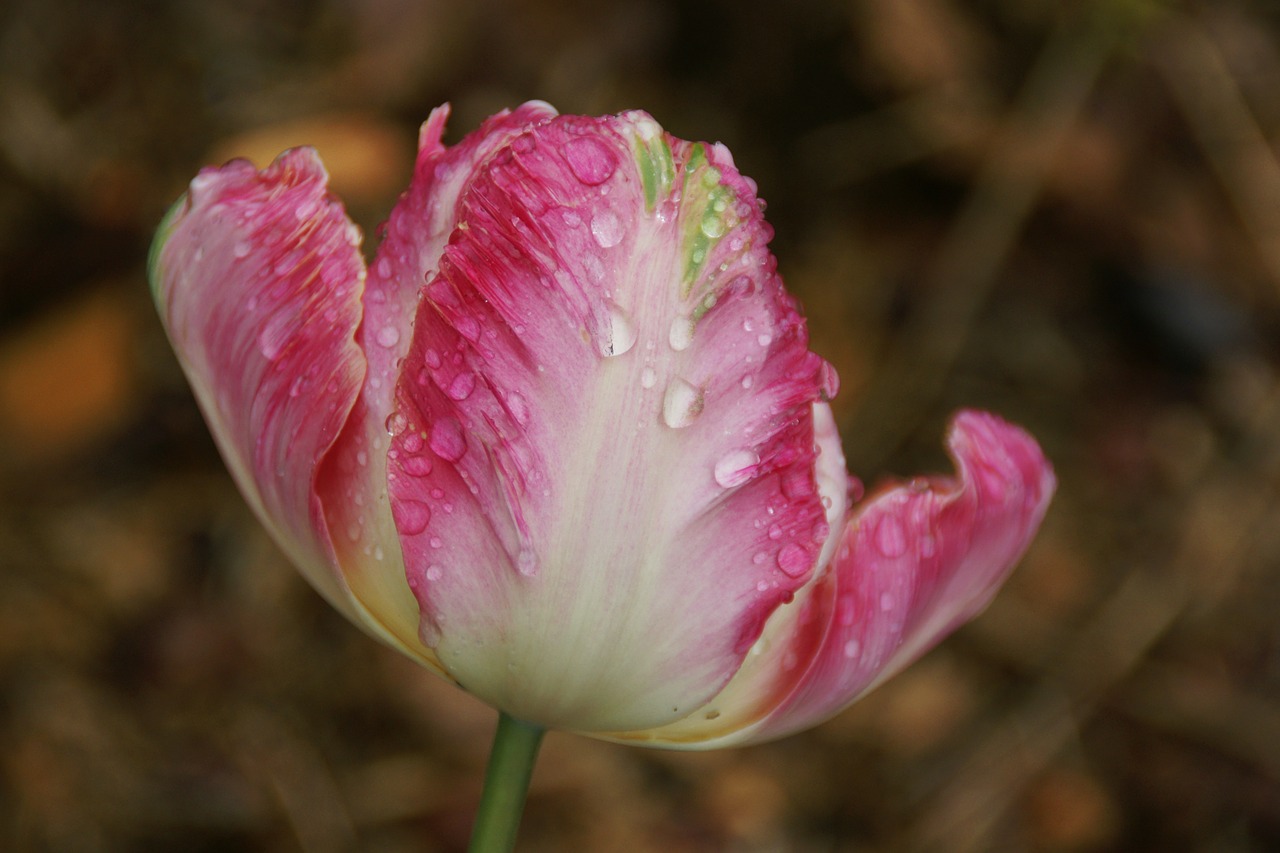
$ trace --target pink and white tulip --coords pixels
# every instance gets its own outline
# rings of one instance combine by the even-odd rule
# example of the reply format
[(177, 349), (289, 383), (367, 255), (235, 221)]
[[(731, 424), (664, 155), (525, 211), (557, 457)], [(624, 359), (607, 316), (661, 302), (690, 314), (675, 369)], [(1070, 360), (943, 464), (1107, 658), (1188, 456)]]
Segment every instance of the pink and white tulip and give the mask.
[(900, 669), (985, 606), (1029, 544), (1054, 490), (1054, 475), (1032, 438), (990, 414), (961, 412), (947, 436), (958, 475), (888, 486), (855, 503), (828, 400), (836, 392), (833, 368), (808, 350), (806, 325), (778, 275), (754, 182), (738, 173), (725, 147), (676, 140), (640, 111), (602, 118), (560, 116), (543, 103), (496, 115), (454, 147), (441, 144), (448, 108), (437, 109), (423, 127), (413, 180), (392, 213), (373, 262), (366, 268), (359, 233), (326, 188), (326, 174), (313, 150), (291, 149), (261, 172), (242, 161), (202, 171), (162, 225), (152, 252), (151, 279), (160, 314), (228, 466), (257, 514), (313, 585), (356, 624), (517, 719), (610, 739), (667, 747), (702, 748), (770, 739), (821, 722)]

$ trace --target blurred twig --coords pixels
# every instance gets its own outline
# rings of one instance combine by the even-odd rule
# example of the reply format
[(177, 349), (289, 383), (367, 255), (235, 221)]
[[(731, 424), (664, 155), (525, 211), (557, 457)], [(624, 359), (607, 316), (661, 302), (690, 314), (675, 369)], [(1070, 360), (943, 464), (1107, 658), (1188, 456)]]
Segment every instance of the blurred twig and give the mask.
[(917, 417), (944, 385), (977, 316), (1038, 197), (1062, 141), (1079, 116), (1110, 53), (1119, 28), (1099, 25), (1094, 17), (1085, 15), (1086, 21), (1069, 20), (1054, 30), (1026, 79), (980, 171), (971, 194), (956, 217), (925, 282), (918, 310), (909, 318), (859, 402), (845, 433), (859, 436), (849, 449), (851, 470), (876, 470)]
[(1186, 17), (1171, 16), (1163, 33), (1165, 50), (1153, 52), (1157, 65), (1167, 81), (1170, 90), (1244, 226), (1256, 244), (1274, 285), (1280, 288), (1280, 163), (1252, 112), (1218, 45), (1202, 28)]

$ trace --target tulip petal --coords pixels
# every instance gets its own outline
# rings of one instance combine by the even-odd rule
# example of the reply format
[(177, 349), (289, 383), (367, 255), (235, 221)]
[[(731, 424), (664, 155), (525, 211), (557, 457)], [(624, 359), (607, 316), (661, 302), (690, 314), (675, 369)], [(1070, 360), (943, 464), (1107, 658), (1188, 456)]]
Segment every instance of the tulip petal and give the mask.
[[(357, 338), (369, 365), (353, 411), (322, 468), (317, 487), (337, 556), (352, 595), (391, 643), (442, 675), (434, 654), (418, 637), (419, 608), (406, 580), (387, 488), (388, 416), (393, 409), (395, 383), (413, 336), (413, 319), (424, 282), (433, 274), (455, 222), (458, 197), (472, 173), (493, 151), (523, 129), (556, 114), (548, 105), (535, 102), (495, 115), (454, 147), (446, 148), (441, 141), (449, 110), (447, 105), (433, 111), (421, 131), (413, 182), (391, 213), (363, 294), (363, 320)], [(410, 527), (415, 523), (413, 511), (400, 508)]]
[(458, 197), (457, 225), (421, 304), (397, 388), (388, 484), (409, 580), (422, 609), (422, 631), (446, 670), (471, 692), (524, 720), (587, 731), (644, 728), (676, 720), (714, 696), (736, 671), (772, 612), (807, 582), (830, 530), (814, 474), (814, 402), (835, 383), (830, 367), (808, 351), (804, 323), (778, 278), (754, 191), (722, 147), (676, 141), (640, 112), (606, 119), (556, 118), (532, 126), (489, 157)]
[(313, 150), (288, 150), (261, 173), (245, 160), (202, 171), (164, 221), (153, 246), (149, 274), (160, 315), (229, 469), (259, 517), (311, 582), (340, 610), (352, 617), (341, 574), (336, 570), (314, 485), (317, 469), (350, 412), (365, 371), (365, 361), (353, 338), (361, 317), (360, 294), (365, 274), (358, 231), (327, 192), (327, 176)]
[(774, 615), (758, 648), (726, 690), (702, 711), (669, 728), (617, 738), (699, 750), (778, 738), (824, 721), (919, 657), (947, 634), (983, 610), (1031, 542), (1055, 488), (1055, 476), (1036, 443), (1026, 433), (987, 413), (959, 412), (949, 430), (948, 446), (959, 471), (959, 478), (918, 479), (882, 491), (856, 507), (841, 534), (832, 565), (793, 605)]

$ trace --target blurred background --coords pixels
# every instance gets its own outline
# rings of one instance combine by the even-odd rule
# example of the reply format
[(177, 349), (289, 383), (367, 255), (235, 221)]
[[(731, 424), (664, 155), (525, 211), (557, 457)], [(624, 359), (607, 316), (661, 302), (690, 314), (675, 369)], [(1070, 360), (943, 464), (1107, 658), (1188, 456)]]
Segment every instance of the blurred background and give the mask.
[(496, 110), (538, 97), (576, 114), (645, 108), (678, 137), (724, 141), (767, 201), (782, 273), (807, 307), (815, 348), (837, 366), (844, 384), (836, 403), (851, 469), (867, 481), (946, 468), (939, 436), (957, 406), (987, 407), (1029, 427), (1056, 463), (1062, 488), (1033, 550), (988, 612), (878, 692), (817, 730), (766, 746), (699, 755), (630, 749), (552, 733), (535, 774), (520, 847), (528, 851), (1263, 851), (1280, 849), (1280, 191), (1280, 13), (1271, 2), (936, 0), (471, 1), (269, 0), (7, 0), (0, 8), (0, 848), (18, 851), (447, 851), (462, 849), (477, 800), (494, 714), (343, 623), (283, 560), (231, 485), (153, 313), (143, 273), (151, 231), (200, 166), (244, 155), (263, 165), (286, 146), (316, 144), (352, 214), (370, 235), (409, 177), (417, 126), (437, 103), (452, 101), (451, 142)]

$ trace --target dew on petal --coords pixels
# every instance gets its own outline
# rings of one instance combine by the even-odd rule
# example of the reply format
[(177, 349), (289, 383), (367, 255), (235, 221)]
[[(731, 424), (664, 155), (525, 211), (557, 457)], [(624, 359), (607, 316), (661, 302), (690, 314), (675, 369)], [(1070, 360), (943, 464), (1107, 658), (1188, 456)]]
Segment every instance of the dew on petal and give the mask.
[(237, 259), (242, 259), (249, 255), (252, 249), (250, 242), (242, 240), (237, 242), (236, 243), (233, 248), (233, 256)]
[(712, 214), (703, 217), (701, 224), (701, 230), (704, 235), (712, 240), (721, 237), (726, 232), (726, 227), (725, 223), (721, 217)]
[(529, 406), (523, 397), (519, 394), (513, 391), (506, 396), (506, 404), (510, 413), (517, 423), (523, 426), (528, 424), (530, 417)]
[(430, 474), (433, 469), (432, 461), (425, 454), (405, 457), (400, 464), (401, 469), (407, 474), (414, 477), (422, 477)]
[(455, 323), (455, 327), (460, 334), (469, 341), (475, 342), (478, 338), (480, 333), (480, 326), (478, 321), (473, 317), (469, 315), (463, 315), (458, 317)]
[(642, 370), (640, 378), (641, 386), (646, 389), (650, 389), (656, 384), (657, 378), (656, 371), (650, 367), (646, 367)]
[(526, 547), (522, 547), (517, 554), (516, 565), (517, 571), (522, 575), (526, 577), (531, 577), (537, 575), (538, 565), (538, 561), (536, 553), (530, 548)]
[(436, 581), (440, 580), (443, 574), (442, 569), (437, 565), (432, 564), (425, 570), (425, 576), (428, 581)]
[(389, 348), (394, 346), (400, 341), (400, 335), (399, 330), (392, 325), (385, 325), (376, 333), (376, 341), (379, 345)]
[(748, 481), (755, 475), (760, 459), (757, 453), (749, 449), (737, 449), (720, 458), (715, 465), (713, 473), (716, 481), (722, 488), (732, 488)]
[(882, 593), (879, 599), (879, 605), (882, 612), (888, 612), (893, 608), (895, 601), (891, 593)]
[(790, 577), (797, 578), (803, 575), (810, 567), (812, 561), (810, 553), (801, 546), (795, 543), (788, 543), (779, 550), (776, 560), (778, 567)]
[(446, 390), (447, 396), (456, 401), (466, 400), (472, 393), (476, 386), (476, 375), (468, 370), (456, 375)]
[(856, 639), (850, 639), (844, 644), (843, 651), (846, 658), (854, 659), (859, 654), (860, 648), (860, 642)]
[(876, 548), (884, 557), (892, 559), (902, 556), (907, 550), (906, 536), (901, 522), (897, 517), (891, 514), (884, 514), (878, 522), (874, 535)]
[(604, 142), (592, 136), (581, 136), (565, 144), (561, 150), (572, 172), (583, 183), (590, 186), (596, 186), (607, 180), (614, 174), (617, 164), (616, 156)]
[(462, 458), (466, 451), (466, 441), (459, 423), (451, 418), (445, 418), (434, 423), (430, 432), (429, 443), (430, 448), (441, 458), (451, 462), (455, 462)]
[(610, 248), (617, 245), (623, 238), (623, 225), (616, 213), (607, 208), (597, 212), (592, 218), (590, 229), (597, 244), (603, 248)]
[(694, 330), (694, 322), (692, 318), (678, 315), (673, 321), (670, 328), (668, 340), (671, 348), (676, 351), (682, 351), (688, 348), (692, 341)]
[(439, 368), (442, 363), (440, 355), (434, 348), (427, 348), (424, 353), (423, 358), (427, 366), (433, 369)]
[(601, 354), (608, 357), (621, 355), (633, 348), (637, 338), (637, 332), (631, 319), (625, 311), (610, 300), (608, 306), (610, 326), (608, 340), (602, 342)]
[(430, 519), (430, 511), (426, 504), (415, 500), (392, 501), (392, 512), (397, 528), (401, 534), (409, 536), (418, 535), (425, 530)]
[(663, 406), (663, 420), (670, 428), (682, 428), (691, 424), (702, 411), (704, 403), (703, 391), (685, 380), (677, 377), (668, 386), (665, 394)]
[(397, 436), (404, 432), (408, 425), (406, 417), (401, 412), (394, 412), (385, 420), (385, 428), (388, 434), (393, 436)]

